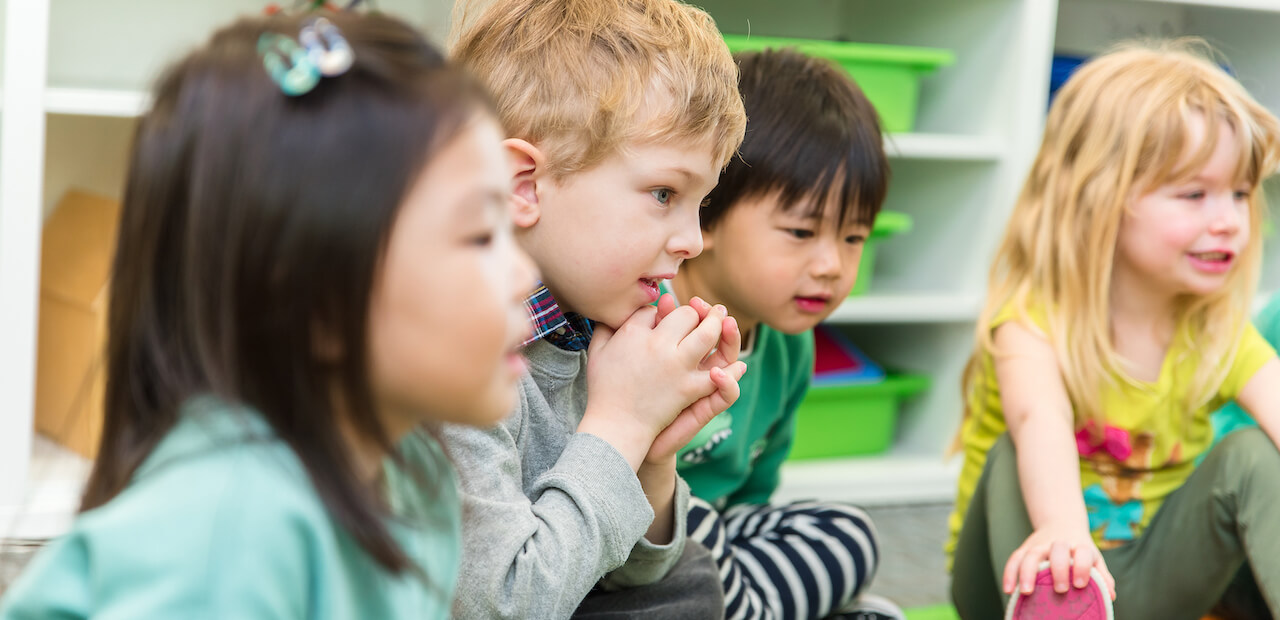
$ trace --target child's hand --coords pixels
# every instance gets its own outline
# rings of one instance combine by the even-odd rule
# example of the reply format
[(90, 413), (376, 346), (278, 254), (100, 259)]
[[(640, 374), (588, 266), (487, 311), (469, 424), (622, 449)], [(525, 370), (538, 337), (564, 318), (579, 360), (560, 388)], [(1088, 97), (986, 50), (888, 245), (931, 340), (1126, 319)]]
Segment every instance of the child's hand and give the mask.
[[(735, 362), (740, 354), (742, 335), (734, 318), (730, 315), (724, 323), (721, 334), (721, 340), (699, 366), (707, 371), (716, 367), (726, 369)], [(658, 299), (656, 321), (660, 321), (677, 307), (674, 296), (667, 294)], [(715, 307), (695, 295), (690, 301), (688, 305), (696, 310), (700, 320), (704, 320)]]
[[(1051, 524), (1035, 531), (1010, 557), (1004, 570), (1003, 589), (1006, 594), (1011, 594), (1018, 585), (1024, 594), (1032, 592), (1036, 575), (1042, 562), (1049, 561), (1055, 592), (1065, 593), (1071, 585), (1077, 588), (1086, 587), (1090, 579), (1089, 568), (1097, 568), (1104, 578), (1112, 601), (1116, 598), (1115, 581), (1108, 569), (1087, 528)], [(1068, 583), (1070, 569), (1073, 583)]]
[(728, 409), (740, 396), (738, 381), (746, 371), (746, 362), (736, 361), (726, 369), (715, 367), (708, 371), (710, 379), (715, 386), (714, 392), (699, 399), (679, 413), (669, 426), (663, 429), (654, 440), (645, 458), (645, 463), (659, 463), (673, 458), (679, 450), (689, 443), (698, 432), (717, 415)]
[[(734, 318), (728, 316), (723, 323), (720, 340), (714, 350), (699, 364), (699, 368), (707, 371), (714, 388), (712, 392), (700, 398), (681, 411), (674, 421), (658, 435), (646, 456), (646, 463), (660, 463), (675, 456), (676, 452), (690, 441), (710, 420), (730, 407), (737, 399), (740, 393), (737, 382), (746, 371), (745, 364), (737, 360), (741, 344), (741, 333)], [(695, 296), (687, 304), (697, 312), (700, 320), (704, 320), (711, 312), (723, 310), (721, 306), (714, 306)], [(659, 322), (676, 308), (673, 296), (665, 295), (659, 301), (657, 307), (657, 318)]]
[[(634, 467), (639, 467), (657, 435), (688, 407), (703, 397), (729, 389), (723, 385), (730, 374), (726, 372), (718, 383), (702, 365), (714, 346), (721, 341), (725, 312), (718, 307), (701, 318), (696, 309), (688, 306), (672, 309), (658, 322), (658, 309), (648, 306), (638, 310), (614, 332), (602, 324), (596, 328), (588, 354), (588, 406), (578, 430), (598, 435), (620, 450)], [(729, 395), (736, 400), (736, 377)], [(714, 410), (713, 403), (708, 402), (707, 409)]]

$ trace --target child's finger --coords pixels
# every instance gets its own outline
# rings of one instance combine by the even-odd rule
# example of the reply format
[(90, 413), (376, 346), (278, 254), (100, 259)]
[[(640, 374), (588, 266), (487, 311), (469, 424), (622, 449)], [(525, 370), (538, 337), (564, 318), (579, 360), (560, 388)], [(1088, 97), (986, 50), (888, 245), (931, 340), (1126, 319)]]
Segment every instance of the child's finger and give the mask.
[(677, 306), (674, 295), (668, 293), (662, 295), (657, 302), (657, 307), (656, 318), (654, 323), (654, 327), (673, 311)]
[(726, 373), (724, 369), (716, 367), (710, 370), (711, 380), (718, 390), (711, 396), (711, 407), (716, 415), (728, 409), (740, 397), (740, 387), (737, 380)]
[(676, 307), (655, 326), (654, 331), (673, 342), (679, 343), (699, 326), (700, 320), (695, 310), (687, 305)]
[(1019, 582), (1022, 593), (1029, 594), (1034, 590), (1035, 576), (1039, 571), (1043, 556), (1043, 552), (1029, 552), (1022, 560), (1019, 570)]
[(721, 337), (714, 353), (709, 359), (709, 365), (724, 368), (734, 363), (740, 355), (741, 343), (741, 333), (735, 318), (727, 316), (721, 327)]
[[(1054, 591), (1060, 594), (1065, 593), (1069, 590), (1071, 584), (1072, 552), (1066, 543), (1057, 540), (1050, 546), (1049, 560), (1050, 570), (1052, 577)], [(1077, 555), (1084, 555), (1080, 551)]]
[(1072, 568), (1073, 573), (1072, 578), (1072, 586), (1078, 589), (1086, 587), (1090, 579), (1090, 570), (1095, 562), (1095, 555), (1091, 548), (1077, 548), (1074, 553)]
[(731, 364), (727, 367), (723, 369), (726, 373), (736, 381), (739, 381), (745, 374), (748, 368), (746, 362), (740, 360)]
[(690, 300), (689, 305), (694, 308), (697, 312), (700, 320), (705, 319), (707, 315), (711, 310), (713, 306), (709, 303), (699, 297), (695, 296)]
[(1021, 565), (1021, 560), (1025, 553), (1025, 549), (1020, 547), (1013, 552), (1007, 561), (1004, 571), (1002, 581), (1003, 591), (1007, 594), (1012, 594), (1017, 584), (1017, 580), (1018, 570)]
[(690, 360), (692, 364), (697, 365), (703, 360), (719, 340), (722, 329), (722, 325), (726, 315), (721, 306), (716, 306), (696, 328), (683, 337), (678, 347), (686, 359)]

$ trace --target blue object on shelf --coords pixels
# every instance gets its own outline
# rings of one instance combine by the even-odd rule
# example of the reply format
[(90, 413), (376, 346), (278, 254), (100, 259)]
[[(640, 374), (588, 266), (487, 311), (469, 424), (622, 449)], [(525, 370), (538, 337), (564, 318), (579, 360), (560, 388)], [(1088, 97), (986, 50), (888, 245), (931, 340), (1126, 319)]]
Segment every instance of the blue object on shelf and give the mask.
[(1067, 80), (1088, 58), (1066, 55), (1056, 55), (1052, 58), (1050, 80), (1049, 103), (1051, 104), (1057, 92)]

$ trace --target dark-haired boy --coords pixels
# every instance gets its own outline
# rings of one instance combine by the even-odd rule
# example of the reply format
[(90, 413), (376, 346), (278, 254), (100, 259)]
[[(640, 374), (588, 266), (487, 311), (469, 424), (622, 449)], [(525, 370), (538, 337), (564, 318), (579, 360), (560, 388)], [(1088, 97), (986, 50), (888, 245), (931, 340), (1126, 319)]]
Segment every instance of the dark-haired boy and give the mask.
[(742, 358), (753, 370), (741, 379), (739, 401), (703, 428), (679, 454), (679, 470), (692, 489), (688, 535), (710, 549), (719, 563), (724, 586), (727, 618), (807, 618), (838, 617), (863, 620), (903, 617), (890, 601), (859, 595), (874, 574), (880, 556), (875, 531), (867, 514), (850, 506), (816, 503), (768, 504), (793, 438), (795, 410), (807, 391), (814, 365), (812, 329), (835, 309), (853, 288), (864, 243), (885, 197), (889, 175), (878, 116), (859, 88), (831, 63), (787, 50), (739, 54), (740, 89), (749, 121), (740, 157), (732, 160), (702, 209), (703, 253), (686, 261), (671, 286), (678, 300), (700, 298), (726, 306), (744, 333)]

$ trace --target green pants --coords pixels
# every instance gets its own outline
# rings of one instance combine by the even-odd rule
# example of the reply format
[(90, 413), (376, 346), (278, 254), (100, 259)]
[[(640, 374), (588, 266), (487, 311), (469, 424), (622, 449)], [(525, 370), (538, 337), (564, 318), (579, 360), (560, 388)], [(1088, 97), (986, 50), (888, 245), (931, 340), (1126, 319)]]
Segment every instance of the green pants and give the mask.
[[(1154, 620), (1197, 619), (1217, 603), (1232, 582), (1255, 580), (1249, 589), (1260, 593), (1272, 615), (1280, 618), (1280, 452), (1262, 431), (1248, 428), (1223, 439), (1182, 487), (1168, 497), (1141, 536), (1129, 544), (1102, 552), (1117, 585), (1116, 620)], [(969, 620), (1001, 619), (1007, 598), (1000, 585), (1007, 558), (1033, 533), (1019, 484), (1015, 448), (1007, 436), (1001, 437), (989, 453), (986, 466), (969, 507), (957, 543), (953, 566), (952, 598), (962, 618)]]

